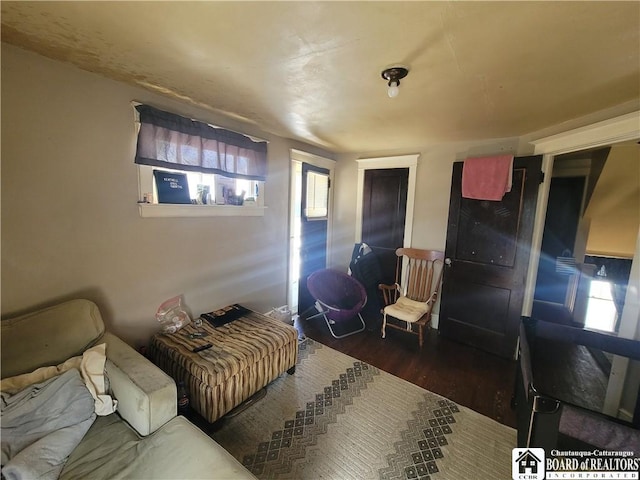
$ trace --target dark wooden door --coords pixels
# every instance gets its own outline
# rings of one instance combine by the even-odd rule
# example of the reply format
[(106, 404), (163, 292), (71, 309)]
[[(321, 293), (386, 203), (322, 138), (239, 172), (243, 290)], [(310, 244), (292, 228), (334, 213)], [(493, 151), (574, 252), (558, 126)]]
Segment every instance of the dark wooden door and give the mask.
[(449, 267), (445, 268), (439, 325), (440, 333), (448, 337), (508, 358), (514, 356), (522, 309), (527, 269), (529, 260), (538, 188), (541, 181), (541, 156), (514, 158), (512, 191), (504, 195), (503, 201), (485, 201), (462, 198), (461, 183), (463, 162), (454, 163), (445, 256)]
[[(544, 230), (541, 247), (541, 253), (536, 284), (534, 299), (564, 305), (570, 276), (556, 272), (556, 258), (562, 256), (574, 257), (574, 246), (581, 214), (582, 203), (585, 186), (586, 177), (557, 177), (551, 179)], [(577, 259), (580, 264), (581, 259)]]
[(403, 247), (409, 171), (407, 167), (397, 169), (378, 169), (365, 171), (363, 197), (362, 241), (370, 246), (378, 258), (382, 272), (383, 283), (393, 284), (395, 280), (396, 257), (395, 249)]
[(300, 271), (298, 291), (298, 311), (301, 315), (312, 308), (315, 301), (308, 291), (307, 284), (307, 279), (310, 274), (318, 270), (326, 268), (328, 213), (329, 170), (303, 163), (302, 168), (300, 252)]

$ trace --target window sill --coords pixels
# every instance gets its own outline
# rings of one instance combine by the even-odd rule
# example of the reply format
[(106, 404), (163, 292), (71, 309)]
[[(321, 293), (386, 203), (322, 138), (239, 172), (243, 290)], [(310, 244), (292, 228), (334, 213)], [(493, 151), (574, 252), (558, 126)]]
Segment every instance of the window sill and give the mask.
[(172, 217), (204, 217), (227, 216), (264, 216), (265, 207), (250, 205), (237, 206), (229, 205), (192, 205), (170, 204), (156, 204), (138, 203), (140, 217), (149, 218)]

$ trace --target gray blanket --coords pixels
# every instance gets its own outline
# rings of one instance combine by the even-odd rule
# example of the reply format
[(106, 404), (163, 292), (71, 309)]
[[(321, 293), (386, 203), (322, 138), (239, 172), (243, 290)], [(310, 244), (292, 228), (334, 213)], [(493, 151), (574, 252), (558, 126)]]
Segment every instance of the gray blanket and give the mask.
[(33, 385), (13, 395), (1, 394), (0, 416), (1, 424), (1, 447), (2, 475), (6, 480), (31, 479), (57, 479), (68, 456), (80, 442), (96, 418), (94, 411), (94, 400), (84, 383), (77, 369), (71, 369), (63, 374), (38, 384)]

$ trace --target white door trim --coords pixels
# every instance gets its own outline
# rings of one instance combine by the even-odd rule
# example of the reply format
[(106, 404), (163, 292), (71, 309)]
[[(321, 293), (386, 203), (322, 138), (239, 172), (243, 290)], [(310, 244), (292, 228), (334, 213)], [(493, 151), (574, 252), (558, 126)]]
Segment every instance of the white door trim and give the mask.
[(336, 162), (333, 160), (296, 149), (290, 149), (290, 165), (289, 172), (290, 176), (289, 209), (288, 259), (287, 274), (287, 295), (288, 303), (293, 304), (293, 295), (297, 296), (298, 292), (293, 292), (291, 287), (293, 281), (292, 277), (293, 251), (292, 239), (293, 233), (293, 219), (295, 208), (296, 197), (293, 184), (294, 180), (293, 175), (293, 162), (301, 162), (329, 170), (329, 179), (330, 185), (328, 203), (327, 238), (327, 244), (326, 257), (328, 261), (332, 250), (333, 208), (334, 173)]
[(609, 145), (615, 143), (636, 139), (640, 131), (640, 110), (631, 113), (551, 136), (538, 139), (530, 142), (534, 147), (534, 154), (551, 154), (556, 155)]
[(364, 191), (364, 178), (366, 170), (379, 169), (405, 168), (409, 168), (407, 203), (405, 214), (405, 226), (403, 247), (411, 247), (415, 199), (416, 173), (420, 154), (411, 154), (409, 155), (371, 158), (357, 160), (358, 166), (356, 208), (355, 243), (361, 243), (362, 239), (363, 197)]

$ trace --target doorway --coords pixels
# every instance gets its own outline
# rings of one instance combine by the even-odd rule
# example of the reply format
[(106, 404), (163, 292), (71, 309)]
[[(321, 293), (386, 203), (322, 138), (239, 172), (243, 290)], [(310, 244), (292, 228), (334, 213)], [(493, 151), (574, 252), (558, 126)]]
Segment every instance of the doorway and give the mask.
[(548, 205), (541, 250), (541, 256), (538, 271), (534, 301), (553, 303), (561, 305), (566, 305), (570, 277), (573, 270), (570, 266), (559, 262), (564, 258), (570, 263), (573, 259), (579, 223), (583, 210), (583, 202), (586, 176), (573, 176), (569, 177), (552, 177), (548, 201)]
[(292, 313), (299, 314), (313, 305), (306, 291), (306, 277), (314, 270), (326, 267), (331, 241), (332, 198), (330, 186), (333, 179), (335, 161), (297, 150), (291, 150), (290, 183), (289, 266), (287, 300)]
[(404, 231), (402, 237), (402, 247), (410, 247), (412, 242), (413, 220), (415, 197), (416, 175), (419, 155), (416, 154), (412, 155), (408, 155), (389, 157), (382, 157), (357, 160), (358, 166), (357, 195), (356, 193), (356, 213), (355, 236), (354, 243), (361, 243), (366, 235), (363, 231), (363, 226), (365, 203), (365, 175), (367, 171), (372, 170), (397, 169), (408, 169), (406, 206), (404, 212)]
[(619, 327), (636, 243), (640, 211), (640, 185), (639, 148), (635, 141), (556, 156), (554, 160), (532, 311), (533, 316), (576, 326), (616, 334)]
[[(554, 159), (563, 154), (633, 141), (637, 142), (640, 137), (639, 119), (640, 110), (559, 134), (533, 141), (534, 153), (543, 154), (543, 168), (546, 173), (553, 169)], [(623, 359), (615, 357), (611, 369), (603, 413), (627, 419), (629, 410), (634, 411), (627, 396), (623, 396), (624, 392), (638, 390), (638, 379), (630, 365)], [(627, 303), (622, 311), (618, 335), (627, 338), (637, 338), (637, 330), (640, 317), (640, 306), (636, 301)], [(539, 207), (535, 222), (533, 252), (539, 252), (543, 235), (548, 193), (551, 177), (545, 179), (543, 190), (538, 199)], [(532, 255), (527, 281), (526, 298), (523, 314), (529, 316), (531, 314), (539, 256)], [(640, 240), (636, 231), (636, 244), (632, 262), (629, 289), (640, 290)]]

